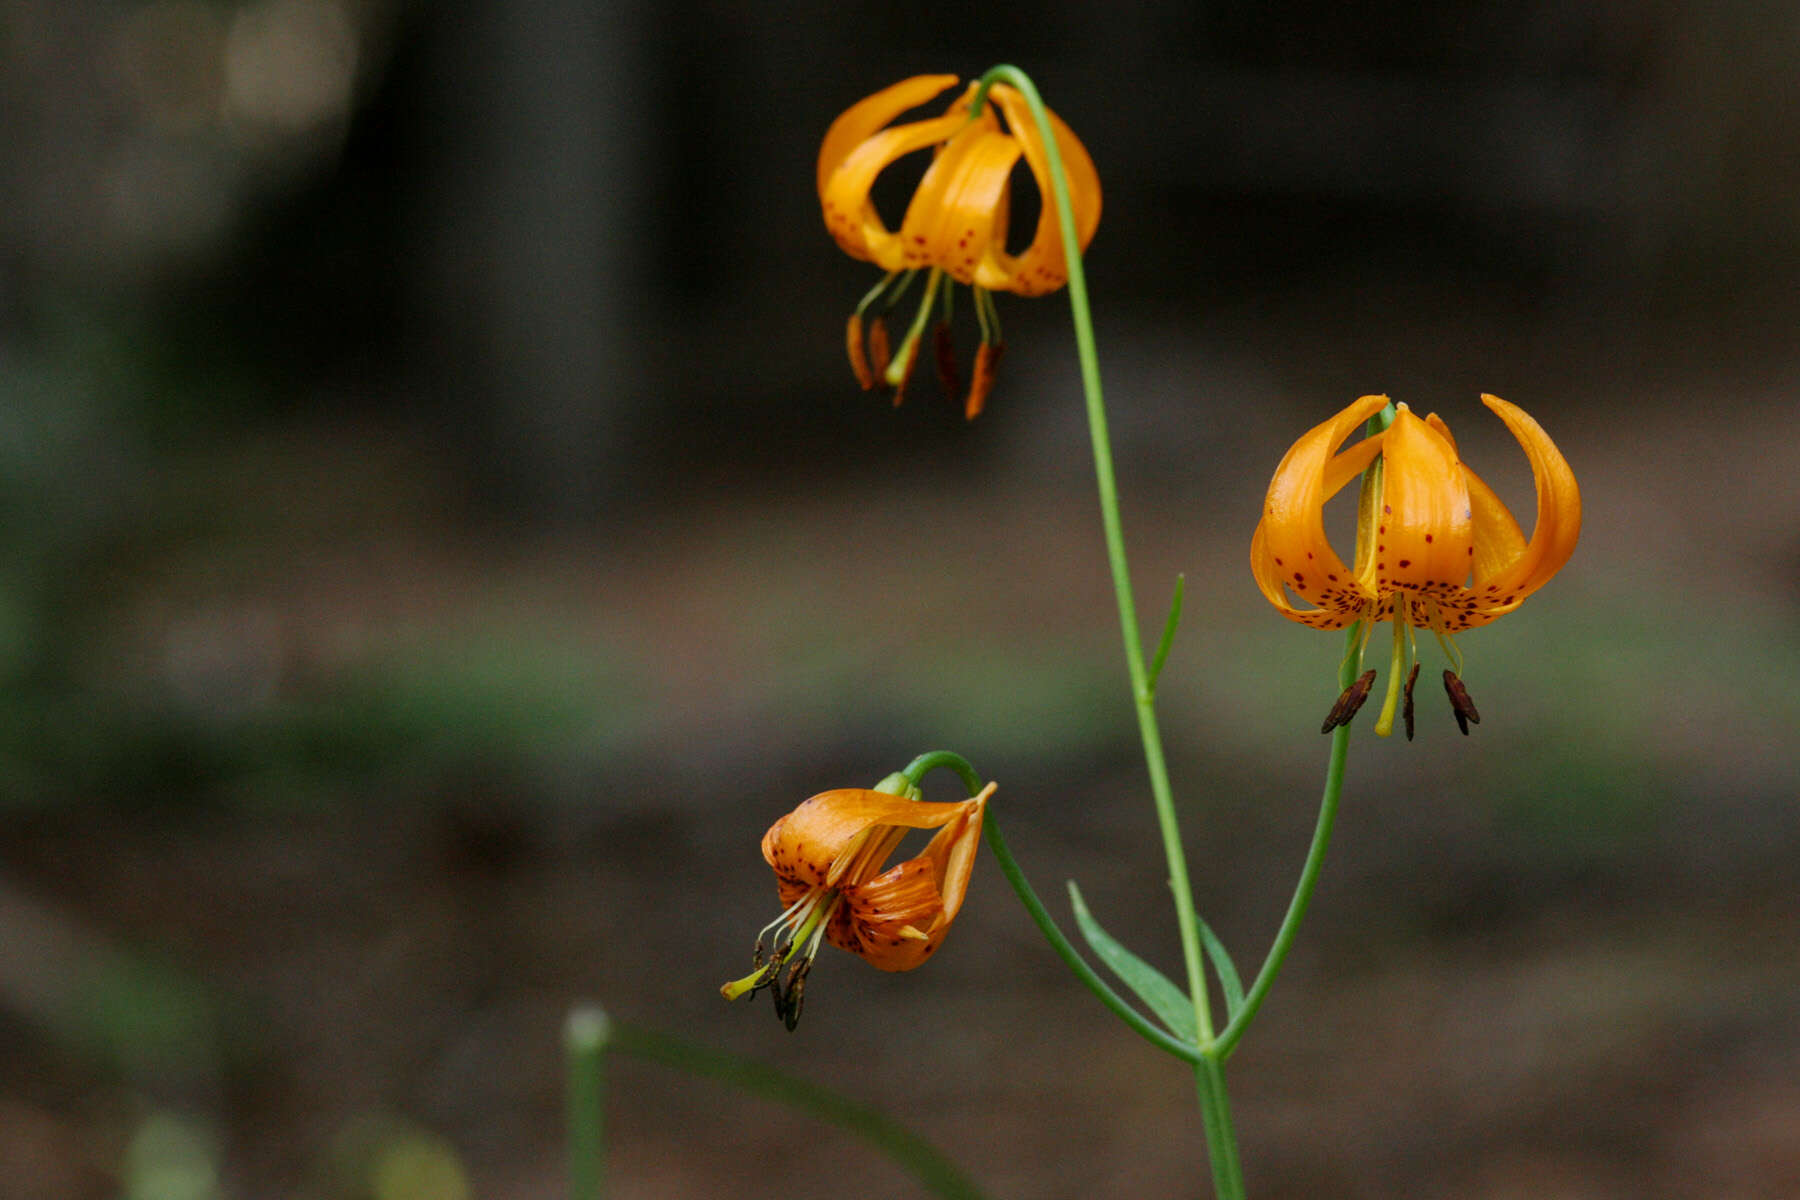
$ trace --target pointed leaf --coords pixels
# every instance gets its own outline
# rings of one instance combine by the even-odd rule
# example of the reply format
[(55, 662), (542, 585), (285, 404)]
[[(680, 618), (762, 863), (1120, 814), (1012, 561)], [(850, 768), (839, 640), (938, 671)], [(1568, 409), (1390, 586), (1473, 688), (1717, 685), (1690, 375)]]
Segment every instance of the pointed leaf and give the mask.
[(1149, 668), (1147, 681), (1149, 690), (1154, 693), (1161, 672), (1172, 647), (1182, 611), (1185, 588), (1185, 576), (1178, 573), (1170, 608), (1160, 640)]
[(1240, 978), (1234, 963), (1222, 942), (1204, 920), (1196, 917), (1203, 947), (1219, 978), (1227, 1008), (1227, 1020), (1234, 1018), (1243, 1005), (1244, 994)]
[(1078, 925), (1091, 948), (1106, 964), (1155, 1014), (1174, 1035), (1190, 1042), (1197, 1042), (1195, 1015), (1192, 1002), (1180, 987), (1114, 939), (1096, 922), (1087, 908), (1076, 884), (1071, 880), (1068, 885), (1073, 912)]

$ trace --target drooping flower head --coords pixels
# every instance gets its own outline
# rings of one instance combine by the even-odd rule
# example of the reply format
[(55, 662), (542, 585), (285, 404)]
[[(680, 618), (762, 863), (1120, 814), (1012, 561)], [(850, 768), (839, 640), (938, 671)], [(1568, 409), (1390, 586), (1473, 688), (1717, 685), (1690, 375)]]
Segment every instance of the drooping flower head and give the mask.
[[(979, 86), (972, 84), (939, 116), (897, 124), (894, 120), (958, 83), (956, 75), (914, 76), (861, 100), (838, 117), (824, 137), (817, 166), (817, 185), (825, 223), (837, 243), (853, 257), (874, 263), (886, 273), (849, 319), (847, 345), (852, 367), (865, 390), (885, 383), (899, 402), (918, 355), (924, 327), (936, 306), (943, 306), (933, 335), (940, 378), (948, 392), (959, 391), (948, 326), (954, 282), (970, 287), (982, 335), (964, 411), (972, 419), (983, 407), (1002, 348), (992, 291), (1038, 296), (1062, 287), (1068, 277), (1044, 143), (1023, 96), (1008, 85), (992, 84), (978, 115), (971, 116)], [(1085, 249), (1097, 228), (1101, 204), (1099, 180), (1084, 146), (1060, 119), (1050, 114), (1057, 147), (1066, 173), (1080, 247)], [(907, 155), (929, 149), (934, 155), (907, 207), (898, 231), (888, 228), (870, 194), (883, 170)], [(1032, 240), (1019, 255), (1006, 251), (1014, 167), (1023, 157), (1043, 201)], [(890, 352), (884, 317), (921, 271), (929, 273), (917, 315), (899, 346)]]
[[(752, 973), (721, 988), (728, 1000), (769, 987), (779, 1016), (791, 1031), (800, 1017), (805, 979), (822, 939), (859, 956), (884, 971), (908, 971), (924, 963), (941, 944), (962, 905), (978, 848), (986, 803), (996, 787), (992, 783), (969, 800), (952, 803), (922, 803), (902, 776), (894, 776), (880, 786), (896, 790), (837, 789), (813, 796), (773, 824), (762, 839), (762, 854), (775, 872), (783, 912), (758, 935)], [(919, 855), (891, 867), (884, 866), (907, 833), (915, 828), (938, 831)], [(764, 958), (764, 940), (773, 932), (772, 952)]]
[[(1339, 452), (1349, 435), (1389, 405), (1386, 396), (1365, 396), (1299, 438), (1276, 469), (1252, 543), (1251, 564), (1260, 590), (1285, 617), (1317, 628), (1335, 629), (1362, 622), (1358, 656), (1376, 622), (1392, 619), (1395, 639), (1387, 700), (1377, 732), (1390, 732), (1396, 684), (1408, 661), (1413, 663), (1404, 688), (1407, 735), (1412, 733), (1412, 688), (1418, 670), (1412, 629), (1426, 628), (1438, 635), (1453, 666), (1444, 672), (1446, 689), (1462, 730), (1479, 718), (1460, 680), (1461, 664), (1452, 636), (1510, 613), (1560, 569), (1574, 551), (1581, 525), (1581, 499), (1573, 472), (1542, 427), (1521, 409), (1489, 394), (1481, 397), (1525, 449), (1535, 480), (1537, 519), (1530, 540), (1494, 491), (1460, 460), (1448, 426), (1433, 413), (1422, 420), (1399, 403), (1388, 426)], [(1365, 470), (1352, 566), (1347, 567), (1325, 538), (1323, 504)], [(1349, 689), (1326, 722), (1326, 730), (1347, 723), (1370, 690), (1372, 670)]]

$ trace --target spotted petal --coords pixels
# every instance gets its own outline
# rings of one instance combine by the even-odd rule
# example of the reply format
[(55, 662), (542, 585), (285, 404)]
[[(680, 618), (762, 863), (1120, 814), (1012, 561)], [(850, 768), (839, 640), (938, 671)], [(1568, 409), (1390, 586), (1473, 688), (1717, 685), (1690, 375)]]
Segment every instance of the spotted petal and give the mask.
[[(1023, 95), (1007, 85), (994, 84), (988, 95), (1004, 114), (1013, 137), (1019, 142), (1042, 199), (1040, 214), (1031, 244), (1019, 256), (1006, 255), (1003, 248), (977, 270), (975, 283), (983, 288), (1008, 291), (1023, 295), (1039, 295), (1056, 290), (1068, 280), (1045, 143)], [(1076, 228), (1078, 246), (1084, 251), (1095, 233), (1101, 213), (1101, 192), (1097, 171), (1083, 144), (1061, 119), (1046, 109), (1068, 182), (1069, 197)]]
[(991, 262), (1004, 250), (1010, 174), (1021, 153), (1018, 142), (987, 123), (972, 122), (957, 132), (926, 172), (910, 203), (901, 230), (902, 257), (907, 268), (942, 266), (957, 282), (974, 283), (979, 265)]
[(1472, 519), (1465, 473), (1460, 469), (1453, 442), (1402, 404), (1384, 437), (1380, 511), (1375, 514), (1375, 550), (1361, 583), (1379, 596), (1401, 589), (1421, 596), (1460, 593), (1469, 575), (1472, 554)]
[[(1387, 396), (1364, 396), (1298, 439), (1279, 464), (1272, 478), (1251, 549), (1252, 572), (1265, 597), (1289, 618), (1319, 628), (1340, 628), (1358, 617), (1374, 595), (1361, 589), (1327, 540), (1323, 522), (1323, 502), (1366, 465), (1363, 454), (1373, 457), (1372, 449), (1347, 460), (1335, 451), (1361, 424), (1387, 404)], [(1285, 588), (1316, 608), (1302, 609), (1287, 601)]]
[[(820, 198), (826, 226), (845, 252), (893, 271), (901, 268), (903, 260), (899, 236), (887, 228), (869, 194), (878, 176), (886, 167), (907, 154), (947, 141), (968, 122), (967, 111), (969, 98), (967, 94), (941, 116), (881, 129), (842, 151), (838, 127), (835, 122), (820, 156)], [(827, 171), (827, 150), (843, 156)], [(892, 112), (891, 103), (873, 112)]]
[(914, 76), (879, 91), (859, 101), (841, 114), (830, 126), (822, 142), (816, 169), (818, 194), (824, 199), (830, 177), (855, 148), (900, 115), (930, 100), (958, 82), (958, 76), (947, 74)]
[(986, 800), (992, 788), (970, 802), (963, 815), (941, 829), (921, 855), (897, 865), (872, 880), (844, 889), (843, 898), (860, 955), (881, 970), (904, 971), (921, 965), (942, 942), (963, 903), (980, 838)]
[[(859, 860), (867, 858), (870, 838), (892, 829), (894, 843), (910, 828), (942, 828), (967, 813), (974, 802), (930, 803), (867, 789), (835, 789), (811, 797), (770, 826), (762, 842), (763, 856), (779, 876), (812, 886), (836, 886)], [(885, 852), (850, 879), (876, 874), (886, 856)]]

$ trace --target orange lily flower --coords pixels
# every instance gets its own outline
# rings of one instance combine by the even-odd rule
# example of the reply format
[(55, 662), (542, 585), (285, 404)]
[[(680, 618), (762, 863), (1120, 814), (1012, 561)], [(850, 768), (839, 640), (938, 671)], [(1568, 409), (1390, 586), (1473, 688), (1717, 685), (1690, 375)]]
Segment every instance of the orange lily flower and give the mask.
[[(991, 783), (976, 796), (956, 803), (929, 803), (881, 790), (835, 789), (811, 797), (772, 825), (762, 840), (763, 857), (776, 872), (779, 899), (786, 910), (757, 937), (753, 973), (721, 987), (728, 1000), (769, 987), (779, 1016), (791, 1031), (800, 1016), (804, 981), (823, 938), (889, 972), (911, 970), (926, 961), (943, 941), (963, 902), (979, 843), (986, 803), (996, 787)], [(885, 862), (912, 829), (938, 830), (919, 856), (884, 869)], [(764, 938), (774, 931), (773, 953), (764, 960)]]
[[(1571, 556), (1581, 531), (1581, 500), (1572, 470), (1542, 427), (1521, 409), (1489, 394), (1481, 401), (1503, 421), (1522, 446), (1532, 466), (1537, 500), (1537, 520), (1530, 540), (1492, 489), (1460, 461), (1450, 430), (1434, 413), (1421, 420), (1402, 402), (1388, 428), (1338, 452), (1351, 433), (1389, 404), (1386, 396), (1365, 396), (1299, 438), (1276, 469), (1251, 546), (1251, 566), (1261, 592), (1285, 617), (1316, 628), (1335, 629), (1362, 621), (1359, 656), (1376, 621), (1393, 620), (1395, 641), (1388, 695), (1377, 732), (1390, 733), (1397, 681), (1408, 660), (1415, 662), (1405, 684), (1406, 730), (1412, 732), (1412, 687), (1418, 671), (1412, 629), (1425, 627), (1438, 635), (1455, 669), (1445, 671), (1445, 687), (1462, 730), (1479, 719), (1459, 678), (1461, 662), (1450, 637), (1511, 612), (1553, 576)], [(1374, 463), (1359, 506), (1354, 565), (1348, 569), (1325, 538), (1323, 504)], [(1350, 687), (1326, 723), (1326, 730), (1348, 723), (1374, 680), (1372, 670)]]
[[(939, 116), (895, 125), (890, 122), (959, 82), (955, 75), (921, 75), (897, 83), (858, 102), (836, 119), (823, 140), (817, 166), (817, 186), (826, 227), (847, 254), (875, 264), (887, 273), (849, 318), (846, 342), (852, 366), (865, 391), (881, 383), (893, 387), (897, 404), (914, 367), (926, 321), (940, 299), (944, 313), (934, 333), (940, 378), (948, 392), (959, 391), (948, 329), (952, 281), (971, 287), (982, 338), (964, 411), (971, 420), (984, 405), (1002, 349), (991, 291), (1034, 296), (1052, 292), (1066, 283), (1067, 271), (1051, 187), (1046, 147), (1021, 93), (1003, 84), (992, 84), (979, 116), (970, 116), (977, 85), (972, 84)], [(1080, 246), (1085, 250), (1097, 227), (1102, 203), (1097, 172), (1082, 143), (1054, 113), (1050, 119), (1067, 177)], [(911, 198), (898, 231), (887, 228), (870, 195), (880, 173), (903, 156), (930, 148), (935, 156)], [(1006, 252), (1013, 166), (1023, 157), (1036, 183), (1043, 203), (1031, 243), (1017, 256)], [(930, 272), (918, 314), (899, 347), (890, 354), (884, 316), (921, 269)]]

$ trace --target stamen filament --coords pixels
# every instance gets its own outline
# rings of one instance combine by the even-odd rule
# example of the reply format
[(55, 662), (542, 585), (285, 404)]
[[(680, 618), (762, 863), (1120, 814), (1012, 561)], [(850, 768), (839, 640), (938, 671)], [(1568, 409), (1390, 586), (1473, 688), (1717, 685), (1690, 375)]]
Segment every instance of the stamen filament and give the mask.
[(942, 269), (932, 268), (925, 295), (912, 324), (887, 369), (884, 378), (889, 385), (898, 388), (904, 386), (916, 355), (918, 343), (930, 315), (939, 285), (943, 277)]
[(917, 268), (902, 271), (898, 282), (887, 295), (882, 305), (882, 313), (889, 311), (898, 304), (908, 290), (915, 277), (920, 273)]
[(989, 343), (998, 343), (1003, 341), (998, 310), (990, 290), (979, 287), (972, 287), (974, 301), (983, 341)]
[(1463, 657), (1451, 634), (1446, 633), (1442, 627), (1443, 623), (1435, 599), (1430, 601), (1431, 626), (1441, 648), (1456, 674), (1460, 676), (1463, 671)]
[[(782, 972), (797, 961), (799, 965), (790, 970), (803, 973), (817, 952), (829, 919), (841, 898), (837, 891), (814, 886), (759, 932), (754, 956), (755, 966), (752, 972), (721, 987), (721, 996), (730, 1001), (772, 985), (780, 993)], [(778, 930), (768, 960), (762, 960), (763, 940), (772, 929)]]
[(1378, 605), (1373, 603), (1368, 607), (1368, 615), (1362, 619), (1355, 649), (1356, 666), (1360, 669), (1363, 665), (1367, 646), (1372, 637), (1373, 629), (1377, 626), (1378, 621), (1375, 615)]
[(890, 271), (866, 293), (858, 303), (854, 311), (856, 316), (861, 317), (876, 302), (895, 280), (899, 271)]
[(762, 928), (757, 935), (757, 943), (759, 946), (772, 930), (787, 923), (792, 916), (803, 906), (813, 899), (813, 893), (809, 891), (801, 896), (781, 914)]

